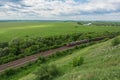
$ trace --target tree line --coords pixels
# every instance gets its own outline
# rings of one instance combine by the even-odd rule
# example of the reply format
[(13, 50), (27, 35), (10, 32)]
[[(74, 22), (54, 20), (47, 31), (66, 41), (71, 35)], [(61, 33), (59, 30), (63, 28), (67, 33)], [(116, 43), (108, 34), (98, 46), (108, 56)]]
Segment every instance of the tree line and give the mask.
[(91, 32), (87, 32), (85, 33), (79, 33), (69, 34), (56, 36), (46, 37), (29, 37), (29, 36), (22, 38), (16, 38), (8, 42), (1, 42), (0, 45), (0, 64), (1, 64), (14, 60), (30, 55), (34, 54), (48, 50), (60, 47), (66, 45), (68, 43), (75, 41), (77, 41), (85, 39), (89, 39), (97, 37), (112, 35), (116, 35), (120, 34), (116, 32), (117, 33), (112, 33), (108, 32), (100, 33)]

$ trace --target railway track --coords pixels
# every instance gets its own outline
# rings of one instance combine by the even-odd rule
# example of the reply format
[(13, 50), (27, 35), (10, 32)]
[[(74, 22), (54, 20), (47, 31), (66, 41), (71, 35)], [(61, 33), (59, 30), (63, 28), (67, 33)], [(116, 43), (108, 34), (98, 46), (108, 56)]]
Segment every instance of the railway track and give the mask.
[(88, 43), (94, 41), (99, 41), (104, 39), (105, 37), (104, 38), (103, 37), (99, 38), (95, 38), (92, 40), (87, 40), (83, 41), (82, 39), (81, 43), (79, 40), (79, 43), (77, 42), (72, 45), (71, 46), (71, 42), (69, 46), (67, 43), (67, 45), (59, 48), (50, 50), (36, 54), (29, 56), (28, 56), (24, 58), (23, 58), (13, 61), (0, 65), (0, 72), (2, 72), (7, 69), (12, 68), (20, 67), (26, 64), (27, 63), (32, 62), (37, 60), (40, 56), (41, 55), (46, 57), (57, 52), (58, 51), (62, 51), (73, 48), (77, 45)]
[(37, 60), (41, 55), (46, 57), (57, 52), (58, 51), (63, 51), (74, 47), (75, 46), (70, 47), (64, 46), (65, 47), (61, 47), (56, 49), (50, 50), (36, 54), (29, 56), (28, 56), (24, 58), (23, 58), (13, 61), (0, 65), (0, 72), (2, 72), (7, 69), (12, 68), (20, 67), (26, 64), (27, 63), (32, 62)]

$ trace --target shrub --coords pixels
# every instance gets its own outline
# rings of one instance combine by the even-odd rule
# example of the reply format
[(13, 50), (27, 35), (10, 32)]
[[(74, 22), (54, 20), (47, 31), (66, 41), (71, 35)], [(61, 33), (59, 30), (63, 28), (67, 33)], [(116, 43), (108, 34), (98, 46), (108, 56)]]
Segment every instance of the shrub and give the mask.
[(9, 52), (15, 55), (16, 55), (20, 54), (18, 53), (18, 49), (15, 47), (10, 47), (9, 50)]
[(74, 58), (73, 61), (72, 66), (73, 64), (73, 67), (79, 66), (83, 64), (84, 60), (84, 58), (82, 57), (77, 57), (79, 58)]
[(4, 49), (0, 48), (0, 57), (3, 56), (3, 50)]
[(57, 57), (56, 53), (51, 55), (50, 54), (49, 58), (56, 58)]
[(15, 69), (8, 69), (7, 71), (6, 69), (2, 75), (9, 76), (16, 74), (17, 70)]
[(116, 45), (120, 44), (120, 39), (119, 38), (115, 38), (112, 42), (112, 46), (116, 46)]
[(37, 75), (37, 76), (36, 80), (51, 80), (59, 74), (58, 68), (54, 65), (49, 65), (51, 66), (45, 65), (41, 65), (41, 66), (37, 71), (36, 73), (35, 71), (35, 75)]
[(7, 47), (3, 48), (3, 56), (6, 55), (10, 54), (9, 53), (9, 49), (10, 48)]
[(40, 56), (38, 59), (37, 63), (40, 64), (45, 62), (46, 60), (47, 59), (43, 56)]
[(78, 25), (82, 25), (82, 23), (81, 22), (77, 22)]
[(62, 56), (63, 50), (62, 52), (58, 51), (57, 51), (54, 56), (57, 57)]
[(8, 46), (8, 42), (1, 42), (0, 44), (0, 48), (3, 48)]
[(24, 50), (24, 54), (25, 54), (29, 55), (34, 54), (39, 52), (39, 46), (37, 45), (33, 45), (29, 47)]
[(78, 28), (78, 26), (75, 26), (75, 28)]
[(79, 49), (79, 47), (77, 46), (75, 46), (75, 49)]
[(80, 48), (84, 48), (88, 46), (86, 44), (82, 44), (81, 43)]
[(62, 51), (58, 51), (54, 54), (50, 55), (49, 58), (56, 58), (64, 56), (68, 54), (72, 54), (72, 53), (74, 49), (67, 49), (69, 50)]

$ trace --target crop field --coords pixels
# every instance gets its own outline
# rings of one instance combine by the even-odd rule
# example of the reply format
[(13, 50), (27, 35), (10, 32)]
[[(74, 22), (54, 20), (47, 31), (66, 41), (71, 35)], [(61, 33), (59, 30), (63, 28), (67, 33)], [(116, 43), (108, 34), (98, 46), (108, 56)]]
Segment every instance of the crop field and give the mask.
[(76, 33), (80, 33), (95, 32), (100, 33), (98, 32), (103, 32), (107, 31), (112, 32), (116, 32), (120, 31), (120, 27), (118, 26), (98, 26), (92, 25), (88, 26), (82, 25), (77, 24), (77, 22), (0, 22), (0, 42), (7, 41), (9, 41), (15, 38), (28, 36), (33, 37), (45, 37), (58, 35), (62, 35)]

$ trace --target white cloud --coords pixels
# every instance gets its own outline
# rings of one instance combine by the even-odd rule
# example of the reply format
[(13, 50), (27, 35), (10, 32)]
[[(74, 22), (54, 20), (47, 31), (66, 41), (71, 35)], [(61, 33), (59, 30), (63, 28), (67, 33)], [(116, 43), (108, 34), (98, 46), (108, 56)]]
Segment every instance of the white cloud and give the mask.
[[(16, 3), (16, 2), (5, 1), (7, 2), (2, 1), (6, 4), (2, 4), (2, 6), (0, 6), (0, 19), (18, 19), (74, 19), (79, 19), (83, 18), (88, 19), (92, 18), (95, 19), (104, 19), (103, 15), (106, 17), (106, 15), (110, 17), (112, 17), (108, 14), (116, 14), (120, 12), (120, 8), (119, 10), (120, 4), (120, 0), (114, 0), (116, 1), (110, 0), (88, 0), (88, 1), (83, 3), (79, 2), (79, 0), (77, 2), (73, 0), (22, 0)], [(116, 19), (114, 18), (117, 18), (113, 16), (112, 18)], [(102, 16), (103, 18), (101, 18)]]

